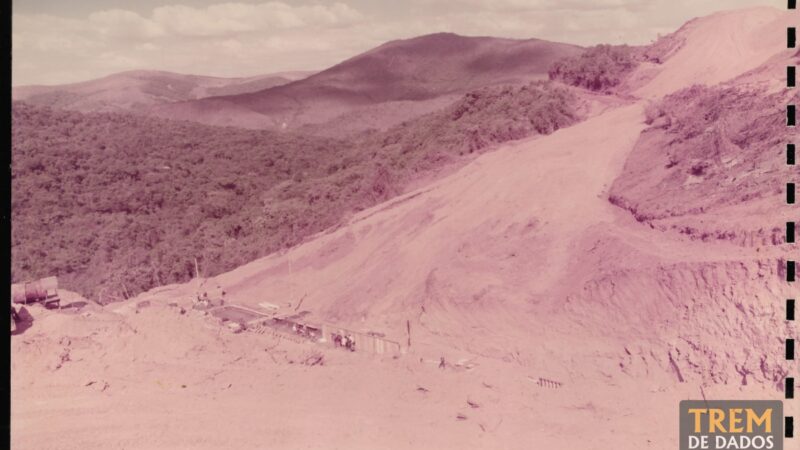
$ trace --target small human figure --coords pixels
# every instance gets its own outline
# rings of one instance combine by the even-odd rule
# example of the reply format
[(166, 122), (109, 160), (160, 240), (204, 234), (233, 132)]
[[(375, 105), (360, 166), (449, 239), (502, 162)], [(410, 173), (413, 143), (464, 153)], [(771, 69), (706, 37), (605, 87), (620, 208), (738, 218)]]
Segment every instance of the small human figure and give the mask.
[(441, 369), (444, 369), (446, 366), (445, 358), (442, 355), (440, 358), (439, 366), (437, 366)]

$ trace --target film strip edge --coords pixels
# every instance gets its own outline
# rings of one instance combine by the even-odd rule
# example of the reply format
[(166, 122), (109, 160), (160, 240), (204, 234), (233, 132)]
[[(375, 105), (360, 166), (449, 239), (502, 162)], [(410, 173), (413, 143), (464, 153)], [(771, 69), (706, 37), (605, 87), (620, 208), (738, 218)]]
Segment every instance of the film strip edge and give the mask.
[[(784, 378), (784, 401), (794, 399), (795, 383), (794, 374), (790, 372)], [(795, 361), (795, 339), (788, 335), (785, 339), (785, 357), (787, 361)], [(786, 89), (792, 89), (796, 87), (796, 67), (793, 62), (786, 69)], [(791, 138), (786, 144), (786, 164), (791, 167), (796, 165), (795, 144)], [(796, 105), (790, 102), (786, 106), (786, 125), (791, 128), (796, 126)], [(794, 417), (787, 414), (784, 418), (784, 438), (794, 438)], [(787, 259), (785, 273), (788, 284), (794, 282), (796, 277), (796, 261)], [(790, 26), (786, 29), (787, 48), (792, 49), (797, 47), (796, 27)], [(795, 318), (795, 311), (796, 303), (795, 299), (787, 299), (785, 307), (787, 323), (793, 322)], [(789, 244), (795, 243), (795, 221), (786, 222), (785, 242)], [(786, 202), (790, 205), (795, 204), (795, 183), (790, 181), (786, 185)], [(797, 10), (797, 0), (788, 0), (787, 10)]]

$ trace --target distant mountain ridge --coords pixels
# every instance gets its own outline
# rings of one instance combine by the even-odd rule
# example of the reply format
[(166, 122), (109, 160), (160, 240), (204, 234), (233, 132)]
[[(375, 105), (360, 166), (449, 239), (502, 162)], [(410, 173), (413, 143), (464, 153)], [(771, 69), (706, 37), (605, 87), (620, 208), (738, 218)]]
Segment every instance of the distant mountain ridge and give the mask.
[(469, 90), (492, 85), (524, 82), (546, 78), (549, 66), (556, 60), (581, 53), (581, 47), (535, 39), (520, 40), (485, 37), (467, 37), (449, 33), (437, 33), (404, 40), (391, 41), (304, 79), (256, 92), (229, 96), (220, 96), (159, 106), (151, 112), (156, 115), (218, 125), (234, 125), (249, 128), (292, 128), (310, 124), (318, 124), (361, 109), (384, 105), (389, 109), (394, 102), (419, 102), (415, 105), (404, 104), (405, 116), (397, 117), (387, 126), (415, 116), (417, 107), (428, 112), (430, 102), (447, 95), (460, 95)]
[(12, 99), (35, 105), (86, 112), (141, 111), (159, 104), (197, 99), (210, 96), (239, 94), (257, 91), (291, 82), (307, 76), (310, 72), (285, 72), (247, 77), (228, 78), (183, 74), (164, 71), (137, 70), (118, 73), (92, 80), (69, 84), (48, 86), (42, 85), (19, 86), (12, 89)]

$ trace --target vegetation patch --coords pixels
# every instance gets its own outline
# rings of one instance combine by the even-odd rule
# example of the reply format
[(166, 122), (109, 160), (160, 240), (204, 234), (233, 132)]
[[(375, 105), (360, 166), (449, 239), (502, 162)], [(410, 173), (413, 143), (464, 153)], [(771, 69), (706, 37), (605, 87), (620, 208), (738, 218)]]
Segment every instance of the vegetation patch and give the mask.
[(64, 287), (103, 301), (129, 296), (158, 285), (187, 281), (194, 275), (196, 257), (202, 277), (218, 274), (300, 241), (305, 237), (336, 225), (353, 212), (372, 206), (401, 192), (409, 182), (428, 172), (490, 148), (494, 144), (537, 134), (547, 134), (578, 121), (575, 98), (565, 90), (544, 82), (525, 86), (491, 88), (474, 91), (446, 109), (403, 124), (389, 130), (347, 140), (202, 125), (195, 123), (153, 119), (129, 114), (108, 113), (88, 114), (35, 107), (21, 103), (13, 104), (12, 167), (12, 277), (16, 281), (57, 274)]
[[(698, 85), (678, 91), (646, 107), (645, 122), (651, 126), (643, 131), (627, 161), (623, 172), (612, 186), (610, 201), (633, 212), (640, 221), (649, 221), (709, 212), (724, 207), (780, 195), (784, 181), (783, 159), (779, 156), (791, 132), (785, 125), (785, 104), (795, 102), (783, 93), (773, 94), (733, 87), (711, 87)], [(783, 203), (775, 199), (776, 206)]]
[(627, 74), (631, 73), (642, 58), (640, 49), (622, 44), (618, 46), (602, 44), (587, 49), (579, 55), (562, 59), (554, 63), (549, 70), (549, 76), (551, 80), (557, 80), (569, 85), (585, 88), (594, 91), (606, 91), (620, 84)]

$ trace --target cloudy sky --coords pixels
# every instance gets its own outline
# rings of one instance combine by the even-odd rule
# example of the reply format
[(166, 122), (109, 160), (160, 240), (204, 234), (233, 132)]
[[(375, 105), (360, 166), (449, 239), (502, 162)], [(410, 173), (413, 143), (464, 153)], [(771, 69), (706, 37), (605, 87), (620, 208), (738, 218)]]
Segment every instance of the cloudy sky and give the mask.
[(443, 31), (462, 34), (522, 38), (533, 37), (585, 45), (600, 43), (648, 43), (658, 35), (673, 31), (688, 19), (718, 10), (761, 5), (785, 8), (785, 0), (341, 0), (337, 1), (283, 0), (279, 1), (241, 0), (230, 2), (214, 0), (13, 0), (13, 85), (56, 84), (85, 80), (131, 69), (155, 69), (215, 76), (244, 76), (291, 70), (319, 70), (389, 40)]

